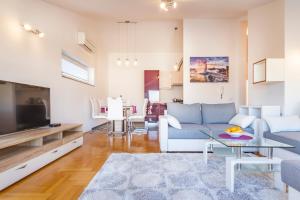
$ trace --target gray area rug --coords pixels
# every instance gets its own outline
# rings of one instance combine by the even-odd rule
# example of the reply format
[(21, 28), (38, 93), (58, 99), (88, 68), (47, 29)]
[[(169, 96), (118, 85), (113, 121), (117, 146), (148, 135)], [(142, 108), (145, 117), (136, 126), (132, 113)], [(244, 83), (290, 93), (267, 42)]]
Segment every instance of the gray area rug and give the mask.
[(141, 154), (132, 154), (123, 153), (119, 154), (112, 154), (81, 195), (79, 200), (177, 200), (271, 200), (283, 200), (287, 199), (287, 195), (274, 188), (273, 180), (268, 174), (249, 170), (243, 170), (237, 173), (235, 179), (235, 193), (230, 193), (225, 186), (225, 158), (220, 156), (210, 155), (208, 165), (204, 164), (201, 154), (195, 153)]

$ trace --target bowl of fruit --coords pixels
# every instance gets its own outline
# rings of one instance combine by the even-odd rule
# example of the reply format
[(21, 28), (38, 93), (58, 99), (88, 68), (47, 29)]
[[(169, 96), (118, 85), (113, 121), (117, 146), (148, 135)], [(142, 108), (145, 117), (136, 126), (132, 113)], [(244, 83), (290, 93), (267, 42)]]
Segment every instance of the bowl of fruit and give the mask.
[(241, 127), (237, 126), (232, 126), (234, 127), (227, 128), (225, 131), (226, 133), (233, 137), (239, 137), (244, 134), (242, 133), (244, 132)]

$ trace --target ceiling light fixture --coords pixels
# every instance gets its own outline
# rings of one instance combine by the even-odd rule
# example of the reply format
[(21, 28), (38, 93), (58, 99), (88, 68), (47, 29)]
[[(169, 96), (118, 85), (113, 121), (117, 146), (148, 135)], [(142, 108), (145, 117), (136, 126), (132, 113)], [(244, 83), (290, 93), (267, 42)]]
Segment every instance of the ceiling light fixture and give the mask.
[(165, 11), (169, 11), (170, 8), (176, 9), (177, 7), (177, 2), (174, 0), (161, 0), (160, 7), (161, 9)]
[(177, 7), (177, 2), (174, 2), (173, 4), (173, 8), (176, 9)]

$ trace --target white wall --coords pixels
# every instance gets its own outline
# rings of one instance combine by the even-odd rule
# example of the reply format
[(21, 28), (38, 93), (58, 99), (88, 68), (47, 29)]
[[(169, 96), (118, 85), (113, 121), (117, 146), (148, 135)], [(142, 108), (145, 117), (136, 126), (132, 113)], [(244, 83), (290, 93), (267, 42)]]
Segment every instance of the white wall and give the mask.
[[(115, 63), (119, 56), (123, 61), (125, 60), (126, 44), (125, 40), (126, 28), (122, 27), (121, 40), (121, 50), (119, 47), (119, 41), (118, 26), (115, 21), (100, 21), (98, 24), (99, 40), (103, 53), (100, 58), (107, 68), (107, 75), (106, 79), (107, 83), (107, 94), (110, 96), (117, 96), (121, 95), (131, 103), (138, 106), (138, 112), (141, 112), (144, 96), (144, 70), (172, 70), (174, 65), (182, 56), (182, 23), (179, 21), (174, 20), (170, 21), (140, 21), (137, 26), (137, 34), (136, 57), (138, 58), (139, 62), (138, 66), (119, 66)], [(132, 31), (133, 27), (129, 28), (129, 39), (128, 56), (131, 61), (134, 59), (133, 35)], [(169, 91), (163, 90), (161, 96), (163, 101), (169, 100), (171, 95), (176, 95), (178, 90), (176, 88)], [(174, 27), (179, 27), (179, 34), (175, 35)]]
[[(186, 19), (183, 24), (184, 28), (184, 82), (184, 103), (195, 103), (193, 102), (207, 103), (236, 102), (237, 106), (241, 103), (239, 97), (240, 97), (239, 93), (242, 88), (240, 88), (239, 78), (242, 68), (241, 59), (239, 59), (240, 50), (239, 45), (240, 31), (239, 33), (240, 24), (239, 20), (229, 20), (207, 19)], [(190, 83), (190, 57), (196, 57), (198, 56), (202, 57), (209, 56), (229, 56), (230, 62), (229, 70), (230, 74), (228, 83)], [(225, 90), (223, 101), (220, 98), (220, 89), (223, 85)]]
[(248, 73), (249, 77), (249, 105), (277, 105), (284, 106), (284, 83), (260, 84), (252, 84), (253, 80), (253, 63), (254, 63), (265, 58), (284, 58), (284, 5), (283, 0), (278, 0), (264, 6), (253, 9), (248, 12), (248, 27), (249, 31), (248, 42), (248, 53), (249, 69)]
[[(52, 122), (73, 123), (84, 123), (84, 129), (87, 130), (99, 123), (91, 119), (88, 99), (92, 96), (98, 96), (105, 93), (102, 86), (102, 81), (97, 75), (96, 80), (96, 87), (91, 86), (61, 77), (60, 64), (61, 54), (62, 48), (70, 53), (79, 57), (90, 65), (96, 67), (96, 74), (100, 74), (102, 69), (96, 66), (98, 61), (95, 55), (90, 55), (76, 44), (78, 30), (86, 32), (92, 40), (96, 41), (97, 32), (95, 28), (96, 26), (94, 22), (73, 13), (38, 0), (11, 0), (9, 1), (1, 1), (0, 12), (0, 36), (1, 40), (0, 57), (0, 80), (6, 80), (48, 87), (51, 87), (51, 112)], [(23, 23), (29, 23), (33, 26), (45, 32), (45, 38), (41, 39), (25, 31), (19, 26)]]
[(249, 79), (248, 78), (248, 34), (247, 36), (248, 28), (248, 24), (247, 19), (241, 19), (240, 23), (239, 40), (240, 40), (239, 49), (240, 54), (239, 59), (239, 67), (240, 65), (239, 72), (239, 98), (240, 103), (244, 105), (248, 105), (248, 84), (247, 84)]
[(285, 42), (285, 57), (286, 61), (285, 66), (285, 96), (285, 109), (284, 111), (286, 115), (293, 114), (300, 114), (300, 36), (300, 11), (299, 13), (300, 5), (300, 0), (285, 0), (285, 28), (284, 26), (285, 32), (284, 40)]

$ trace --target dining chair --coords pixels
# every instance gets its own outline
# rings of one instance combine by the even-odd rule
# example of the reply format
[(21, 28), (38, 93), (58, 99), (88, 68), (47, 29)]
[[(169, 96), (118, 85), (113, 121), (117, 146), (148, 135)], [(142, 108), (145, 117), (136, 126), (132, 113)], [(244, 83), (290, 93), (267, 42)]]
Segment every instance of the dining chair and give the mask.
[(102, 100), (98, 98), (99, 99), (96, 99), (97, 104), (100, 111), (100, 113), (107, 113), (107, 109), (106, 108), (108, 107), (104, 106), (103, 105), (103, 101)]
[(115, 121), (122, 121), (122, 129), (121, 133), (125, 134), (124, 129), (124, 124), (123, 107), (123, 103), (121, 97), (115, 98), (108, 97), (107, 100), (108, 111), (107, 114), (107, 119), (111, 122), (112, 122), (113, 127), (111, 132), (110, 130), (110, 134), (116, 133), (115, 128)]
[[(92, 119), (99, 120), (99, 119), (103, 119), (103, 120), (107, 121), (107, 115), (105, 113), (101, 113), (100, 109), (102, 108), (97, 104), (97, 100), (96, 99), (92, 97), (91, 99), (90, 97), (91, 111)], [(108, 124), (106, 121), (106, 131), (107, 130), (109, 129)], [(97, 130), (101, 130), (99, 129), (94, 129)], [(105, 130), (104, 128), (103, 130)]]
[(91, 111), (93, 120), (94, 119), (107, 119), (107, 115), (106, 114), (102, 114), (100, 111), (101, 107), (99, 107), (99, 105), (97, 103), (96, 99), (92, 97), (91, 99), (90, 97)]
[(137, 114), (129, 116), (128, 119), (128, 120), (129, 127), (130, 133), (131, 131), (134, 126), (134, 124), (132, 123), (137, 122), (145, 122), (145, 118), (147, 114), (147, 108), (148, 102), (149, 102), (147, 98), (145, 98), (144, 101), (142, 109), (142, 114)]

